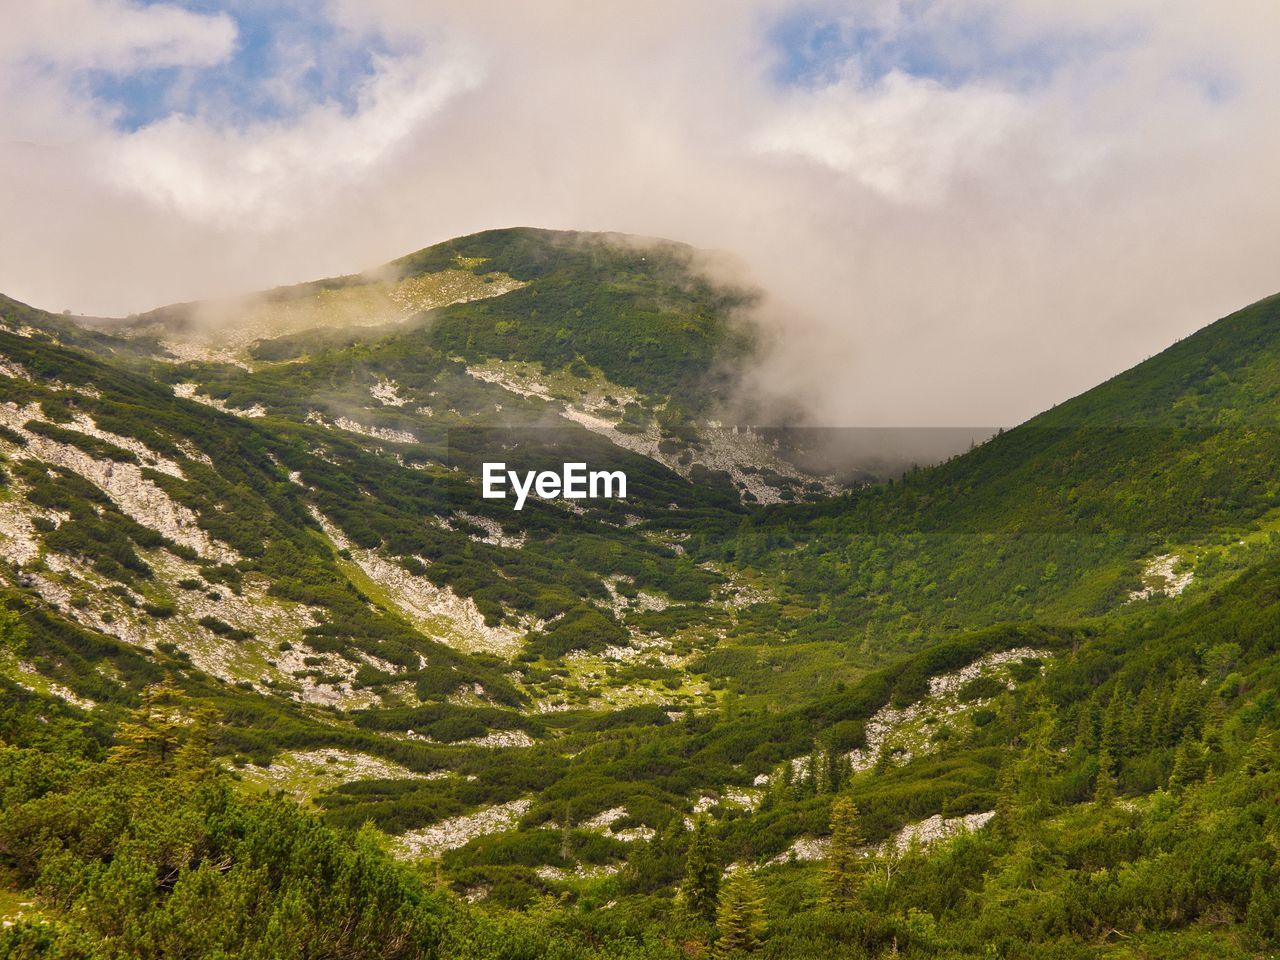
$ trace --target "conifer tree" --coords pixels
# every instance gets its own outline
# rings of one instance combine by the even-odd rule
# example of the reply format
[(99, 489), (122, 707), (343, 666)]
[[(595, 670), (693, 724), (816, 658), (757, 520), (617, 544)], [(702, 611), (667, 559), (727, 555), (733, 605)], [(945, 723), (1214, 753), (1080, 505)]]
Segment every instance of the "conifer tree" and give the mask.
[(873, 771), (874, 775), (879, 776), (885, 773), (891, 768), (892, 764), (891, 754), (888, 745), (887, 741), (881, 744), (877, 752), (873, 767)]
[(831, 792), (830, 773), (830, 766), (824, 740), (814, 741), (813, 751), (810, 755), (809, 766), (812, 773), (815, 794), (819, 795)]
[(1134, 750), (1140, 753), (1147, 751), (1156, 745), (1158, 733), (1158, 722), (1159, 714), (1151, 687), (1148, 683), (1141, 690), (1134, 711), (1134, 736), (1132, 746)]
[(182, 741), (188, 721), (186, 714), (189, 701), (185, 693), (173, 683), (172, 678), (166, 678), (162, 683), (149, 685), (141, 695), (141, 702), (117, 728), (117, 744), (108, 752), (111, 762), (136, 765), (164, 765), (170, 760)]
[(1169, 701), (1168, 716), (1166, 723), (1166, 743), (1174, 743), (1180, 741), (1190, 727), (1196, 723), (1202, 694), (1201, 684), (1198, 678), (1185, 670), (1174, 685)]
[(1012, 839), (1017, 833), (1020, 819), (1016, 796), (1016, 781), (1014, 775), (1014, 764), (1011, 756), (1005, 756), (997, 777), (997, 796), (993, 826), (998, 835), (1006, 839)]
[(182, 741), (173, 754), (174, 767), (181, 778), (193, 782), (201, 780), (215, 769), (214, 748), (216, 737), (215, 732), (222, 722), (222, 715), (215, 709), (202, 705), (190, 711), (190, 719), (182, 735)]
[(1113, 763), (1110, 753), (1104, 748), (1099, 755), (1098, 770), (1095, 783), (1094, 802), (1100, 807), (1108, 807), (1115, 801), (1115, 781), (1113, 773)]
[(1254, 738), (1245, 757), (1245, 772), (1254, 776), (1270, 772), (1275, 766), (1276, 757), (1271, 733), (1258, 733)]
[(1246, 929), (1254, 941), (1261, 945), (1274, 943), (1280, 936), (1280, 885), (1265, 882), (1260, 874), (1255, 878), (1246, 912)]
[(833, 749), (828, 756), (828, 765), (829, 769), (828, 776), (832, 793), (837, 793), (845, 787), (849, 778), (850, 769), (848, 759)]
[(794, 796), (793, 785), (793, 771), (789, 761), (776, 768), (770, 777), (768, 785), (768, 797), (775, 803), (790, 799)]
[(1031, 727), (1027, 737), (1027, 743), (1013, 773), (1020, 813), (1024, 811), (1042, 813), (1049, 803), (1049, 790), (1050, 782), (1060, 761), (1060, 757), (1054, 745), (1057, 724), (1055, 712), (1051, 704), (1045, 702), (1038, 705), (1030, 718)]
[(1097, 746), (1096, 725), (1096, 704), (1091, 700), (1081, 704), (1077, 722), (1077, 726), (1075, 746), (1083, 754), (1092, 754)]
[(1204, 762), (1200, 746), (1188, 733), (1181, 741), (1176, 752), (1173, 768), (1169, 780), (1169, 789), (1176, 793), (1181, 792), (1185, 787), (1202, 778), (1204, 771)]
[(1201, 739), (1210, 765), (1219, 757), (1222, 751), (1226, 712), (1225, 705), (1219, 696), (1215, 695), (1209, 700), (1204, 713), (1204, 719)]
[(829, 736), (824, 738), (823, 749), (823, 758), (824, 764), (823, 775), (825, 790), (831, 793), (838, 793), (844, 784), (844, 777), (845, 765), (839, 750), (834, 746), (833, 738)]
[(719, 895), (721, 868), (718, 845), (710, 833), (705, 818), (700, 817), (695, 826), (688, 850), (682, 892), (686, 908), (691, 915), (709, 923), (715, 921)]
[(859, 812), (855, 802), (851, 798), (842, 796), (833, 800), (830, 817), (831, 841), (824, 874), (825, 888), (824, 902), (839, 909), (844, 909), (853, 905), (861, 886), (860, 865), (860, 847), (866, 842), (861, 830)]
[(727, 960), (758, 948), (765, 928), (763, 905), (764, 898), (758, 883), (750, 871), (745, 868), (734, 873), (726, 883), (723, 897), (717, 914), (716, 923), (719, 934), (713, 954), (715, 960)]
[(1099, 741), (1100, 748), (1115, 756), (1125, 754), (1126, 715), (1127, 711), (1127, 694), (1117, 687), (1113, 692), (1103, 715), (1101, 734)]
[(811, 752), (805, 760), (804, 773), (801, 781), (802, 795), (811, 796), (817, 794), (818, 782), (818, 766), (815, 754)]

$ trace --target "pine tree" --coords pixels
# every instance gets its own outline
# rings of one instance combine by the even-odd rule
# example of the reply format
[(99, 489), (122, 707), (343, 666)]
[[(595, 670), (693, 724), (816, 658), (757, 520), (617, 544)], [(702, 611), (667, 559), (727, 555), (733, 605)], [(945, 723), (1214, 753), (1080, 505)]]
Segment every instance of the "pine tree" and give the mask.
[(758, 883), (750, 871), (745, 868), (734, 873), (726, 883), (723, 899), (717, 914), (716, 923), (719, 934), (713, 954), (715, 960), (726, 960), (757, 948), (765, 929), (763, 906), (764, 898)]
[(770, 777), (768, 785), (768, 798), (774, 803), (785, 801), (793, 798), (794, 794), (792, 787), (792, 781), (793, 773), (791, 764), (787, 761), (774, 770)]
[(1095, 784), (1094, 803), (1100, 807), (1108, 807), (1115, 801), (1115, 781), (1113, 773), (1113, 763), (1110, 753), (1104, 749), (1099, 754), (1098, 770)]
[(1245, 770), (1247, 774), (1254, 776), (1270, 772), (1275, 766), (1276, 757), (1271, 734), (1258, 733), (1254, 738), (1245, 757)]
[(1167, 743), (1178, 742), (1185, 736), (1189, 728), (1197, 725), (1202, 690), (1200, 681), (1194, 674), (1184, 671), (1174, 686), (1170, 699), (1167, 724)]
[(1134, 736), (1133, 749), (1140, 753), (1147, 751), (1156, 745), (1159, 732), (1158, 727), (1159, 713), (1150, 684), (1142, 686), (1134, 711)]
[(186, 715), (189, 701), (185, 693), (173, 683), (172, 679), (166, 678), (162, 683), (150, 685), (143, 690), (139, 707), (130, 712), (129, 719), (120, 723), (116, 731), (117, 745), (110, 749), (109, 758), (112, 762), (135, 765), (163, 765), (168, 762), (184, 738), (183, 734), (188, 721)]
[(873, 767), (873, 775), (878, 776), (888, 772), (892, 765), (892, 759), (890, 750), (887, 741), (881, 744), (877, 752)]
[(214, 756), (215, 732), (222, 723), (222, 715), (215, 709), (202, 705), (190, 711), (190, 720), (182, 736), (182, 742), (173, 753), (174, 767), (180, 777), (191, 782), (197, 782), (210, 774), (216, 767)]
[(865, 625), (862, 639), (859, 646), (859, 652), (864, 653), (869, 653), (872, 649), (874, 640), (871, 621), (869, 619)]
[(1010, 839), (1017, 835), (1020, 819), (1016, 796), (1016, 782), (1014, 774), (1014, 764), (1011, 756), (1005, 756), (997, 777), (997, 796), (993, 826), (998, 835), (1006, 839)]
[(1211, 766), (1220, 756), (1222, 752), (1226, 712), (1225, 703), (1215, 694), (1209, 701), (1204, 712), (1204, 719), (1201, 738), (1205, 750), (1207, 761)]
[(1179, 801), (1174, 822), (1174, 829), (1179, 836), (1186, 837), (1199, 831), (1204, 823), (1206, 811), (1203, 791), (1196, 789), (1186, 789), (1178, 791)]
[(1118, 688), (1113, 692), (1103, 716), (1101, 734), (1099, 742), (1100, 748), (1115, 756), (1125, 755), (1127, 747), (1126, 739), (1128, 712), (1128, 698), (1126, 692)]
[(832, 804), (830, 820), (831, 834), (830, 848), (824, 872), (825, 890), (824, 902), (841, 910), (853, 906), (861, 887), (860, 864), (860, 847), (866, 842), (861, 830), (859, 812), (855, 802), (850, 797), (837, 797)]
[(1263, 877), (1259, 875), (1255, 879), (1246, 913), (1246, 929), (1254, 941), (1261, 945), (1273, 944), (1280, 938), (1280, 885), (1264, 882)]
[(1029, 719), (1031, 725), (1027, 738), (1027, 744), (1013, 772), (1020, 813), (1024, 811), (1038, 815), (1044, 813), (1049, 805), (1050, 786), (1061, 758), (1054, 745), (1057, 727), (1056, 715), (1051, 703), (1042, 702), (1036, 708)]
[(1077, 726), (1075, 746), (1082, 754), (1092, 754), (1097, 747), (1096, 724), (1096, 704), (1091, 700), (1081, 705), (1077, 721)]
[(1175, 759), (1168, 786), (1171, 791), (1178, 793), (1190, 784), (1201, 779), (1204, 772), (1204, 761), (1199, 743), (1192, 738), (1189, 733), (1181, 740), (1175, 755)]
[(705, 818), (699, 818), (695, 826), (688, 850), (682, 892), (686, 908), (691, 915), (709, 923), (715, 920), (719, 895), (721, 868), (718, 845), (710, 833)]
[(813, 772), (814, 786), (815, 793), (819, 795), (832, 792), (830, 777), (830, 766), (828, 760), (828, 754), (823, 740), (816, 740), (810, 758), (810, 768)]
[(847, 755), (837, 752), (834, 756), (832, 762), (833, 791), (838, 792), (848, 784), (853, 772), (850, 759)]
[(823, 792), (836, 793), (842, 788), (844, 780), (844, 766), (843, 759), (839, 751), (835, 746), (832, 736), (823, 737), (821, 748), (822, 752), (822, 770)]

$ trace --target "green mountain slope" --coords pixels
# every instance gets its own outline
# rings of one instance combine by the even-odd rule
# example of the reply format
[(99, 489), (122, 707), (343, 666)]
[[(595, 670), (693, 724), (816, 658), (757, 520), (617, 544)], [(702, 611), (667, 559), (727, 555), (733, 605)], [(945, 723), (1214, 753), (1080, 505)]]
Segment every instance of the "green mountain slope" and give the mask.
[[(523, 230), (494, 231), (431, 247), (371, 274), (320, 281), (220, 304), (183, 304), (91, 328), (8, 301), (0, 302), (0, 549), (6, 617), (0, 618), (0, 910), (15, 924), (0, 936), (0, 956), (639, 956), (721, 955), (735, 941), (761, 956), (1262, 957), (1280, 935), (1277, 707), (1280, 298), (1264, 301), (1205, 329), (1134, 369), (946, 463), (840, 494), (778, 460), (761, 471), (749, 438), (726, 439), (711, 423), (752, 343), (736, 316), (754, 294), (709, 283), (696, 252), (673, 243)], [(573, 457), (628, 472), (627, 501), (531, 501), (523, 511), (478, 496), (481, 462), (554, 463)]]
[(1280, 300), (1270, 298), (1218, 322), (1137, 367), (937, 468), (910, 472), (893, 484), (858, 490), (844, 499), (804, 510), (773, 510), (742, 525), (733, 543), (708, 545), (705, 555), (738, 560), (784, 578), (804, 612), (795, 619), (798, 637), (832, 638), (861, 627), (871, 647), (894, 649), (904, 635), (925, 643), (943, 631), (1005, 620), (1102, 614), (1125, 602), (1132, 594), (1190, 573), (1190, 590), (1243, 567), (1270, 548), (1280, 497), (1277, 428), (1280, 424)]

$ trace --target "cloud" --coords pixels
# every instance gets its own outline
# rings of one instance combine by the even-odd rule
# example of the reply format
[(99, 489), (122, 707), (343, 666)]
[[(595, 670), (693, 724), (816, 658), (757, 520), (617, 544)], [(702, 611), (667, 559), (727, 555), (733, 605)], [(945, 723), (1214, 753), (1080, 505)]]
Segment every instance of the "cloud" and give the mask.
[(170, 66), (197, 66), (218, 63), (231, 54), (236, 38), (235, 22), (226, 14), (200, 15), (170, 4), (145, 5), (124, 0), (41, 0), (40, 4), (6, 0), (0, 4), (5, 29), (0, 32), (0, 63), (26, 62), (34, 66), (64, 69), (94, 69), (119, 72)]
[(475, 83), (475, 75), (464, 61), (425, 65), (415, 58), (382, 58), (377, 58), (375, 74), (358, 89), (356, 110), (351, 115), (332, 101), (311, 106), (286, 125), (272, 121), (241, 128), (219, 129), (196, 117), (174, 116), (103, 144), (102, 174), (113, 188), (134, 195), (149, 206), (170, 211), (176, 217), (234, 233), (239, 230), (259, 234), (288, 226), (304, 209), (360, 184), (363, 178), (377, 175), (379, 165), (393, 159), (396, 149), (449, 100)]
[[(0, 290), (43, 306), (113, 314), (361, 269), (453, 235), (513, 223), (667, 236), (738, 254), (772, 295), (764, 311), (773, 346), (752, 385), (761, 396), (798, 399), (819, 424), (1010, 424), (1095, 383), (1225, 312), (1280, 288), (1273, 253), (1279, 229), (1280, 67), (1268, 43), (1280, 28), (1280, 7), (1257, 0), (1212, 8), (1191, 0), (934, 0), (922, 3), (749, 0), (585, 5), (567, 0), (499, 5), (383, 0), (319, 4), (332, 45), (372, 51), (344, 96), (306, 89), (285, 114), (233, 119), (198, 101), (236, 26), (217, 15), (189, 36), (185, 10), (80, 1), (95, 16), (116, 8), (150, 21), (63, 48), (58, 70), (32, 66), (49, 28), (35, 12), (0, 46), (0, 217), (21, 227), (0, 233)], [(196, 105), (126, 130), (113, 119), (122, 105), (95, 97), (79, 76), (93, 64), (143, 70), (149, 56), (177, 59)], [(305, 49), (255, 80), (287, 95), (310, 64)]]
[(814, 161), (894, 200), (911, 205), (941, 202), (955, 177), (978, 172), (991, 151), (1001, 145), (1012, 130), (1026, 122), (1026, 105), (1015, 95), (993, 88), (949, 89), (933, 79), (913, 77), (895, 69), (869, 88), (853, 81), (837, 82), (819, 90), (796, 92), (789, 107), (754, 137), (753, 146), (763, 154), (789, 155)]

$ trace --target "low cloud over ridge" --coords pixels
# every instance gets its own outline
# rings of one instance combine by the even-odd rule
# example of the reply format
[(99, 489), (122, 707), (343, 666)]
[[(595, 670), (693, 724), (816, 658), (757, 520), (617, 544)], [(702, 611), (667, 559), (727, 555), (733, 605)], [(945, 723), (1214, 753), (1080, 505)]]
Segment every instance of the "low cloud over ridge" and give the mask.
[[(1277, 167), (1280, 7), (1250, 0), (1219, 9), (1191, 1), (936, 0), (931, 3), (654, 2), (641, 7), (568, 3), (469, 5), (380, 0), (297, 6), (323, 19), (322, 46), (280, 44), (259, 83), (288, 88), (330, 49), (370, 51), (346, 98), (316, 96), (262, 117), (236, 115), (198, 95), (205, 77), (249, 41), (238, 25), (244, 4), (145, 5), (118, 0), (56, 0), (61, 12), (1, 0), (7, 31), (0, 43), (0, 217), (0, 291), (48, 308), (106, 315), (361, 269), (446, 237), (507, 224), (622, 231), (673, 238), (739, 255), (771, 296), (763, 311), (775, 345), (756, 381), (761, 391), (802, 397), (814, 423), (873, 425), (1009, 424), (1095, 383), (1227, 311), (1280, 288), (1274, 253), (1280, 219)], [(173, 109), (130, 126), (94, 82), (170, 71)], [(96, 29), (51, 31), (58, 17)]]

